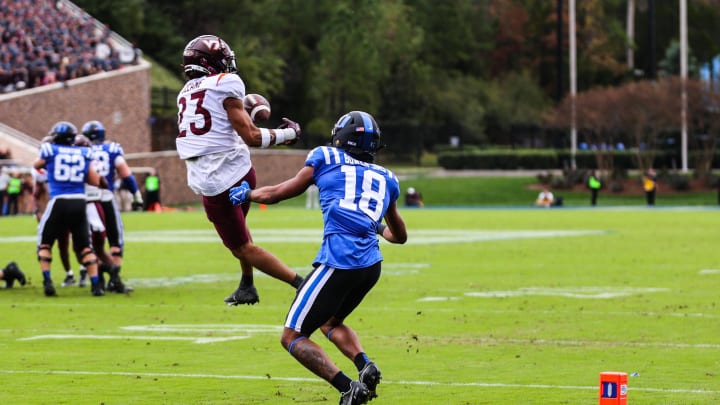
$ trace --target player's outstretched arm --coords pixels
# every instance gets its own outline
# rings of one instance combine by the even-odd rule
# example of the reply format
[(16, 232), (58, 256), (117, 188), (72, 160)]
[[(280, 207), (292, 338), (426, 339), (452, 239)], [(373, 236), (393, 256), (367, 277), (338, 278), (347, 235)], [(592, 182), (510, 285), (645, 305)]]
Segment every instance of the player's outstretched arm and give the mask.
[(310, 166), (304, 166), (294, 177), (276, 185), (262, 187), (252, 191), (251, 196), (251, 200), (258, 203), (273, 204), (302, 194), (313, 182), (313, 175), (314, 169)]
[(407, 230), (403, 219), (399, 212), (396, 202), (393, 202), (389, 207), (384, 217), (387, 227), (382, 230), (381, 236), (391, 243), (404, 244), (407, 240)]
[(250, 116), (245, 109), (242, 99), (232, 98), (226, 98), (223, 104), (227, 112), (231, 124), (238, 134), (248, 146), (255, 147), (266, 148), (272, 145), (288, 144), (297, 139), (300, 135), (301, 130), (299, 125), (293, 121), (284, 119), (283, 127), (278, 129), (259, 128), (255, 126)]
[(314, 169), (310, 166), (305, 166), (294, 177), (276, 185), (262, 187), (254, 190), (250, 189), (245, 181), (239, 186), (230, 189), (230, 199), (233, 204), (238, 205), (251, 201), (256, 203), (273, 204), (302, 194), (313, 182), (313, 173)]

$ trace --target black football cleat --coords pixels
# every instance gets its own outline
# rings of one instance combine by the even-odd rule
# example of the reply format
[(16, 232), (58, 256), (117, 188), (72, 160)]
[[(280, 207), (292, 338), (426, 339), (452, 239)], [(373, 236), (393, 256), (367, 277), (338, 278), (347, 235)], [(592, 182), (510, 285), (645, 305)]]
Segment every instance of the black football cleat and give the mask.
[(229, 306), (236, 306), (242, 304), (246, 304), (251, 305), (255, 304), (259, 302), (259, 296), (256, 289), (254, 285), (248, 286), (241, 286), (232, 294), (223, 300)]
[(44, 294), (49, 297), (57, 295), (56, 290), (53, 284), (52, 279), (45, 279), (43, 282), (44, 290)]
[(80, 271), (80, 279), (78, 283), (78, 287), (83, 287), (87, 286), (88, 282), (87, 271), (85, 268), (81, 268)]
[(374, 362), (368, 362), (359, 373), (359, 380), (364, 383), (367, 387), (369, 392), (368, 400), (372, 400), (372, 399), (377, 397), (376, 388), (382, 378), (381, 373)]
[(107, 286), (106, 291), (111, 292), (128, 294), (134, 291), (134, 288), (131, 287), (126, 285), (121, 281), (117, 280), (118, 281), (112, 281), (112, 280), (107, 283)]
[(61, 284), (62, 287), (65, 287), (70, 286), (76, 283), (76, 279), (75, 279), (74, 275), (67, 275)]
[(126, 286), (122, 281), (119, 274), (120, 272), (120, 266), (112, 266), (109, 271), (110, 279), (107, 284), (106, 290), (110, 292), (121, 293), (127, 294), (135, 290), (132, 287)]
[(91, 285), (91, 294), (94, 296), (104, 296), (105, 294), (104, 284), (99, 281)]
[(347, 392), (342, 392), (339, 404), (342, 405), (353, 405), (366, 404), (369, 399), (369, 391), (367, 386), (363, 383), (359, 381), (352, 381), (350, 388)]

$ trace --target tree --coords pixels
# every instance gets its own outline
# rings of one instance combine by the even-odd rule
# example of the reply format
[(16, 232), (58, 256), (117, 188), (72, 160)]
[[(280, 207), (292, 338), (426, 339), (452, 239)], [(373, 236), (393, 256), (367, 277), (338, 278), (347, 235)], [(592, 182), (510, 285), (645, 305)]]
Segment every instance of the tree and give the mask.
[[(698, 151), (695, 163), (695, 171), (699, 178), (709, 178), (712, 170), (712, 164), (720, 135), (720, 93), (701, 81), (697, 80), (687, 80), (686, 86), (688, 105), (687, 111), (688, 133), (691, 134), (689, 143)], [(673, 92), (679, 92), (681, 84), (679, 78), (674, 78), (671, 82)]]
[[(576, 99), (577, 125), (583, 136), (590, 142), (598, 146), (595, 150), (598, 168), (604, 171), (609, 171), (613, 168), (612, 157), (612, 147), (616, 142), (621, 141), (635, 152), (639, 169), (643, 171), (654, 166), (662, 136), (680, 127), (680, 94), (677, 78), (654, 81), (629, 82), (618, 87), (598, 87), (578, 94)], [(571, 100), (568, 96), (548, 119), (550, 123), (566, 129), (570, 127), (569, 113)]]
[[(720, 54), (720, 17), (720, 0), (699, 0), (688, 2), (688, 37), (689, 47), (693, 52), (701, 64), (712, 64), (712, 60)], [(713, 72), (711, 68), (710, 73), (711, 83)]]
[[(575, 100), (576, 118), (576, 124), (580, 137), (589, 145), (595, 156), (596, 164), (601, 176), (613, 173), (614, 169), (613, 150), (612, 146), (620, 139), (622, 132), (621, 115), (619, 109), (622, 102), (622, 92), (612, 87), (596, 87), (589, 90), (578, 93)], [(548, 122), (551, 126), (558, 127), (568, 130), (571, 126), (571, 105), (572, 99), (567, 96), (548, 117)]]
[(623, 61), (625, 56), (626, 42), (626, 35), (621, 21), (606, 13), (607, 1), (599, 0), (586, 0), (578, 2), (578, 32), (579, 36), (578, 47), (578, 68), (579, 88), (591, 88), (595, 83), (608, 84), (616, 84), (622, 82), (622, 78), (626, 76), (627, 66)]
[[(497, 134), (489, 134), (492, 143), (506, 143), (497, 138), (497, 135), (504, 136), (511, 134), (514, 127), (527, 127), (540, 126), (546, 109), (550, 107), (550, 99), (542, 90), (533, 76), (527, 71), (511, 72), (496, 81), (485, 84), (484, 97), (481, 104), (485, 106), (485, 122), (497, 130)], [(513, 146), (515, 142), (511, 139)]]
[[(672, 40), (665, 52), (665, 57), (659, 62), (660, 74), (666, 76), (678, 76), (680, 73), (680, 43), (676, 40)], [(699, 77), (699, 68), (697, 60), (693, 54), (691, 49), (688, 49), (688, 77)]]

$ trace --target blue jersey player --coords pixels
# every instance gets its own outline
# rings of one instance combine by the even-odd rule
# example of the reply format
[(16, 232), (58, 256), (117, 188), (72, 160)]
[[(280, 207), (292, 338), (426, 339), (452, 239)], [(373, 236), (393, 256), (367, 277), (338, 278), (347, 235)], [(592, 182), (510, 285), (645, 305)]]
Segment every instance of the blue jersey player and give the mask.
[[(304, 166), (294, 177), (279, 184), (252, 190), (246, 182), (230, 190), (230, 198), (233, 203), (240, 204), (250, 201), (269, 204), (297, 196), (314, 184), (319, 188), (319, 196), (324, 222), (324, 232), (321, 246), (313, 262), (314, 269), (307, 277), (295, 298), (287, 315), (281, 342), (291, 355), (308, 369), (334, 386), (341, 394), (340, 404), (362, 404), (377, 396), (376, 389), (381, 377), (379, 369), (366, 355), (355, 332), (343, 322), (361, 302), (380, 277), (382, 257), (377, 234), (392, 243), (405, 243), (407, 239), (406, 227), (397, 207), (400, 190), (398, 178), (391, 171), (372, 162), (379, 147), (380, 131), (373, 117), (365, 112), (353, 111), (339, 118), (332, 131), (331, 146), (317, 147), (309, 153)], [(354, 381), (339, 369), (330, 359), (324, 350), (309, 338), (318, 328), (340, 351), (353, 361), (359, 372), (358, 380)]]
[(51, 277), (52, 244), (68, 232), (72, 234), (73, 245), (77, 258), (87, 270), (91, 280), (91, 293), (96, 296), (104, 296), (104, 286), (99, 281), (98, 275), (97, 258), (89, 239), (89, 230), (86, 215), (85, 183), (97, 186), (106, 186), (104, 181), (91, 165), (92, 153), (90, 149), (72, 146), (77, 132), (76, 127), (69, 122), (61, 121), (52, 126), (50, 134), (53, 138), (52, 143), (42, 143), (40, 150), (40, 155), (34, 164), (35, 169), (46, 169), (50, 199), (38, 225), (38, 237), (37, 254), (43, 276), (44, 292), (46, 296), (57, 296)]
[(117, 172), (126, 187), (133, 195), (133, 206), (143, 206), (142, 194), (128, 164), (125, 160), (123, 148), (119, 143), (105, 140), (106, 129), (101, 122), (95, 120), (84, 123), (81, 131), (92, 143), (93, 158), (97, 172), (107, 180), (108, 188), (102, 191), (100, 202), (104, 215), (107, 239), (110, 247), (110, 254), (112, 258), (112, 263), (101, 263), (100, 268), (101, 273), (109, 273), (110, 277), (107, 287), (108, 292), (126, 293), (131, 292), (132, 288), (123, 284), (119, 275), (123, 260), (124, 238), (124, 228), (119, 209), (114, 197), (115, 177)]

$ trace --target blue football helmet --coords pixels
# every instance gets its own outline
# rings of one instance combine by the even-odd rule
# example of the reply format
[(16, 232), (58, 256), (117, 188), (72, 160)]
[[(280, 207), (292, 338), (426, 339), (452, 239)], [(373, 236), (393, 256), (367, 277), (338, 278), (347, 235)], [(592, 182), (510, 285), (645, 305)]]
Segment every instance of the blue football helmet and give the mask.
[(85, 123), (82, 128), (81, 133), (87, 137), (92, 143), (98, 144), (104, 142), (105, 136), (105, 129), (102, 123), (98, 121), (94, 120)]
[(381, 131), (374, 118), (370, 114), (360, 111), (351, 111), (343, 116), (337, 121), (332, 130), (331, 146), (343, 149), (352, 156), (362, 161), (369, 162), (373, 162), (375, 154), (381, 147), (379, 142)]
[(72, 145), (77, 134), (77, 129), (72, 123), (65, 121), (59, 121), (52, 127), (48, 135), (52, 137), (52, 141), (54, 144), (65, 145)]

